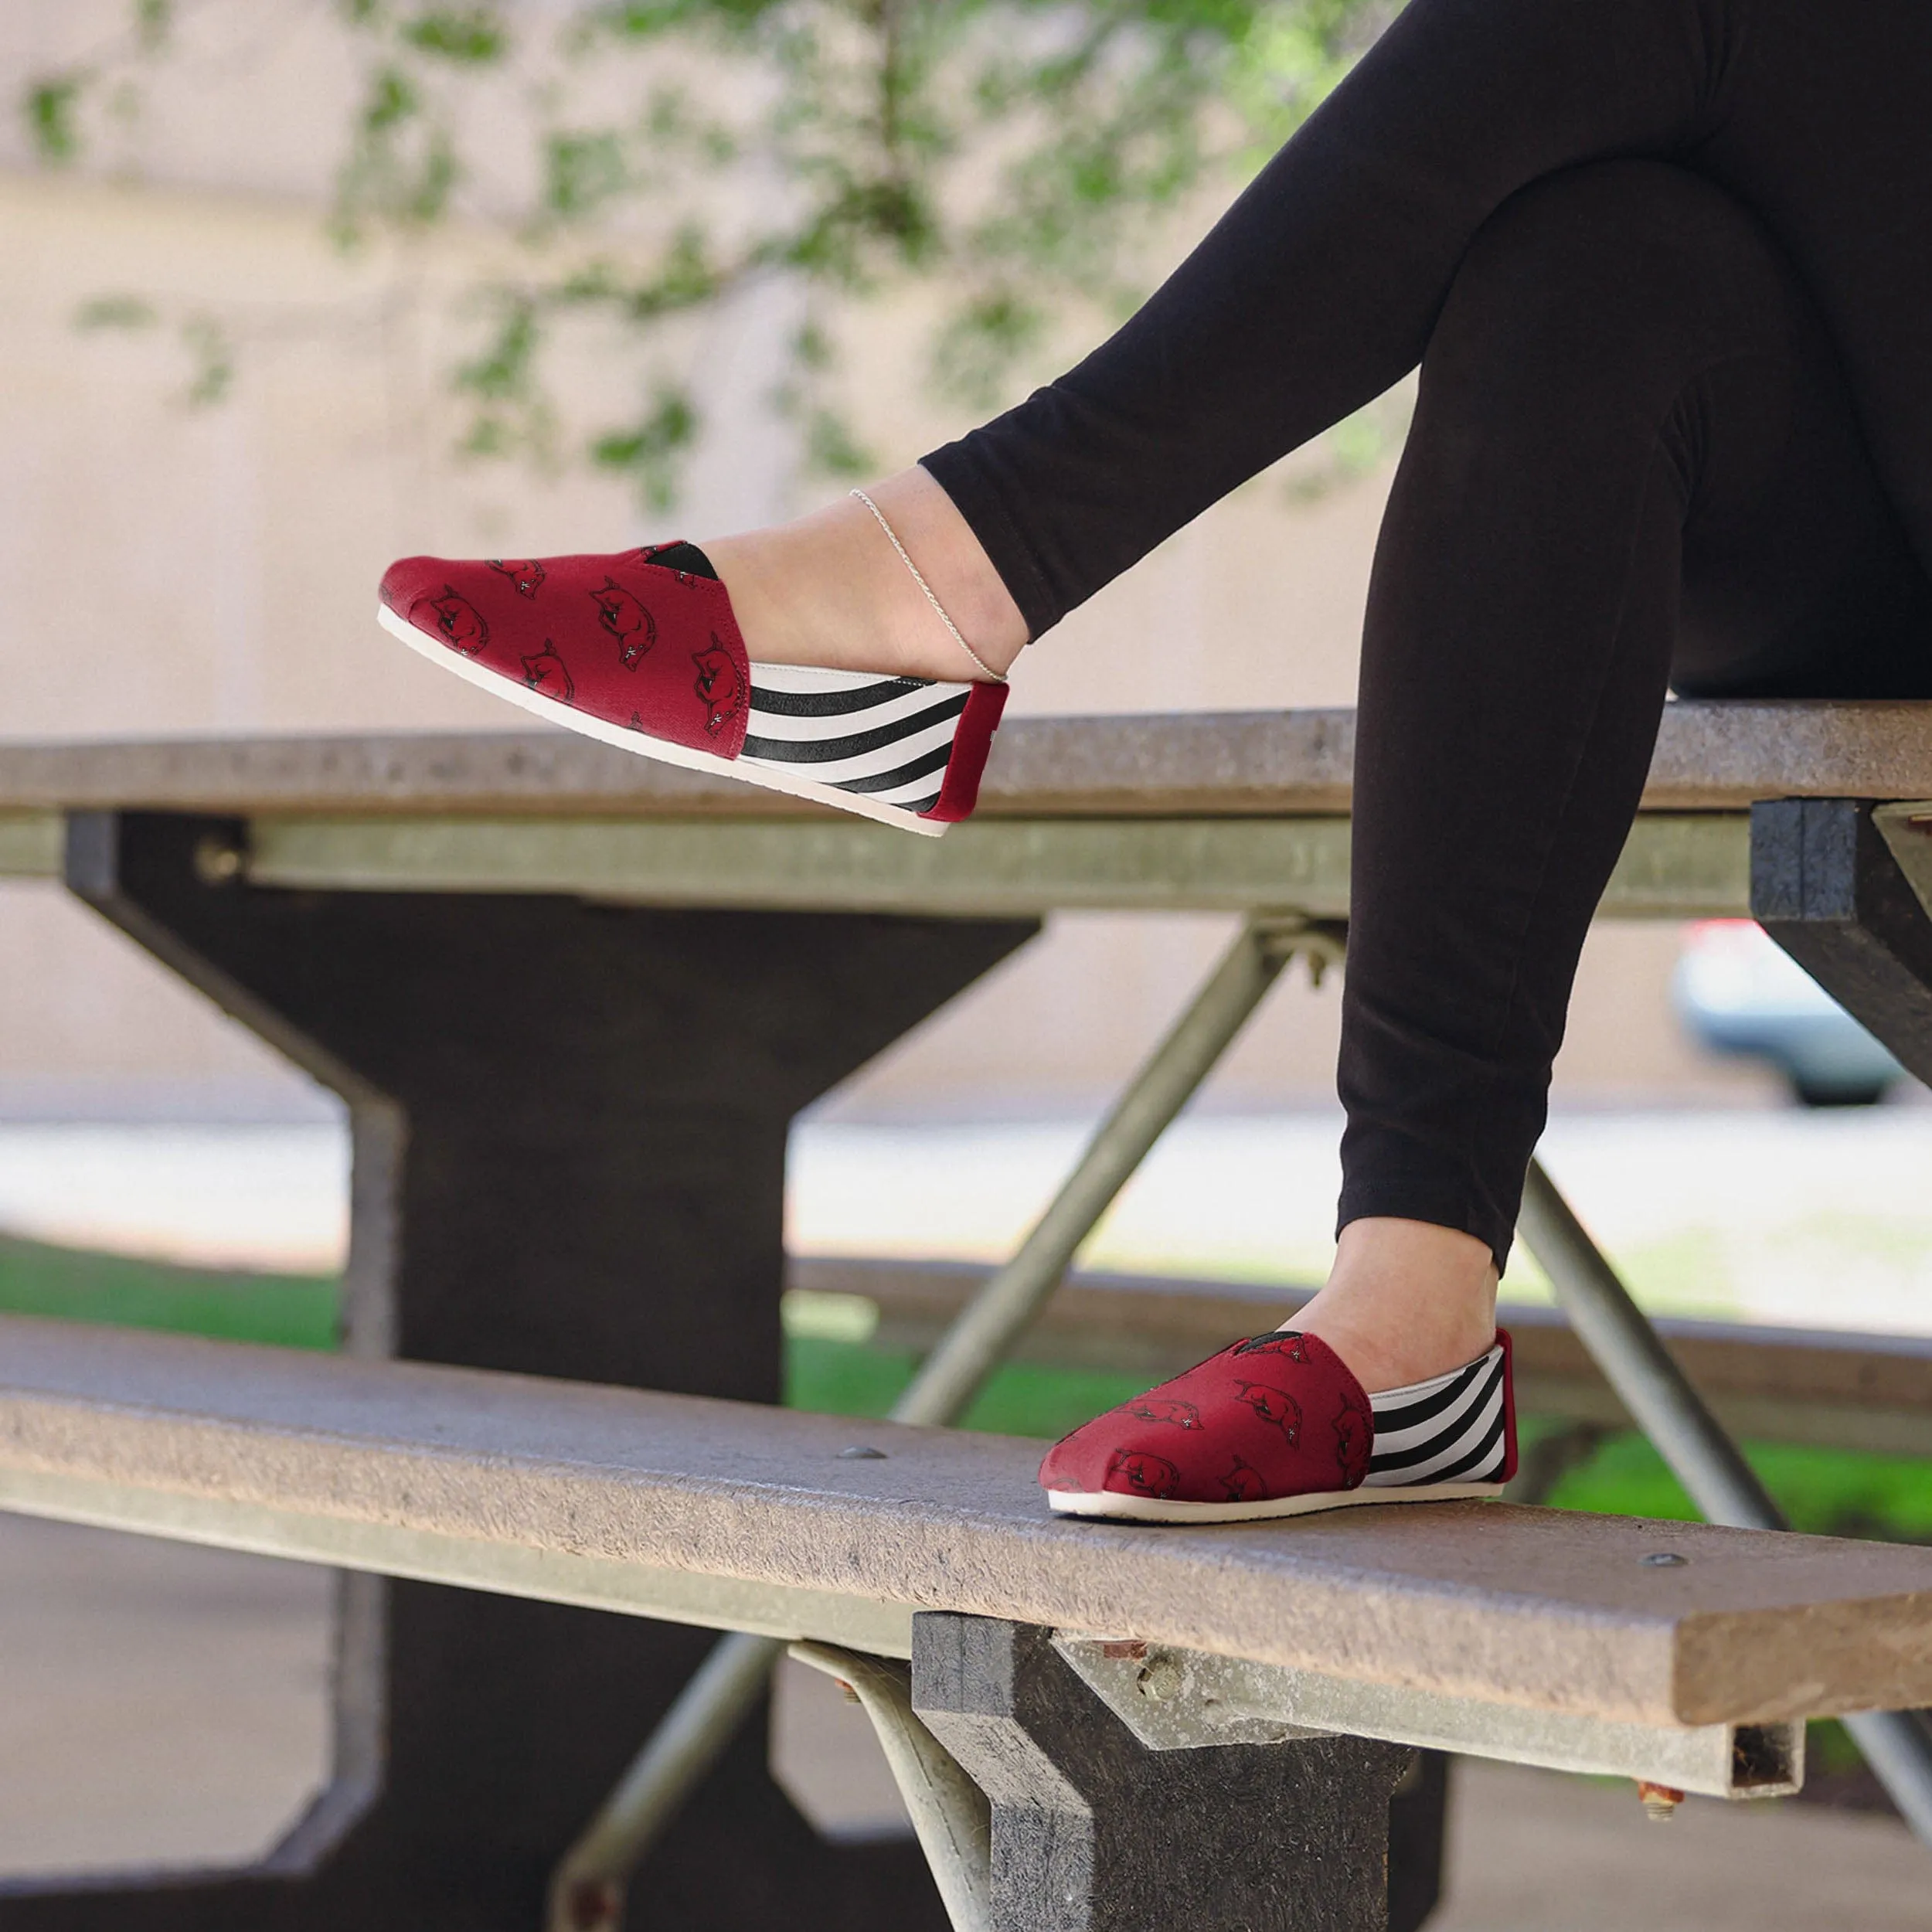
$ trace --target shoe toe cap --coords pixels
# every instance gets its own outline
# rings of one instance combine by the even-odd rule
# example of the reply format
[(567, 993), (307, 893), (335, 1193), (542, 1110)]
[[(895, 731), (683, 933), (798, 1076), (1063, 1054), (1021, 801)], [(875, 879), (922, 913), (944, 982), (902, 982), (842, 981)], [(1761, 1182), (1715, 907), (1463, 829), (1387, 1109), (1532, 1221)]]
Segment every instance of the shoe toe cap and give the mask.
[[(1102, 1417), (1085, 1424), (1055, 1444), (1042, 1461), (1037, 1476), (1041, 1486), (1048, 1489), (1073, 1492), (1087, 1492), (1099, 1486), (1090, 1480), (1096, 1462), (1096, 1450), (1092, 1444), (1097, 1426), (1108, 1419)], [(1104, 1475), (1104, 1453), (1098, 1454), (1098, 1464)]]
[(403, 557), (391, 563), (382, 576), (379, 593), (382, 602), (400, 616), (409, 617), (413, 608), (426, 600), (443, 594), (463, 566), (431, 556)]
[(1184, 1449), (1124, 1411), (1114, 1410), (1096, 1418), (1056, 1444), (1042, 1462), (1039, 1481), (1048, 1490), (1083, 1494), (1116, 1493), (1169, 1499), (1188, 1495), (1192, 1488)]

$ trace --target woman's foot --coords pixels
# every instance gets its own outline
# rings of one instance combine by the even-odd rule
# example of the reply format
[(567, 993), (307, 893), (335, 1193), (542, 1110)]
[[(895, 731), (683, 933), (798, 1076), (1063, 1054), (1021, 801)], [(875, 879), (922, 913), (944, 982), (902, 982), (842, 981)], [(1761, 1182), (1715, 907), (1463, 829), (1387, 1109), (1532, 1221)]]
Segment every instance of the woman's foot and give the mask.
[(1356, 1222), (1345, 1230), (1329, 1283), (1288, 1327), (1236, 1343), (1185, 1373), (1077, 1429), (1047, 1454), (1039, 1475), (1056, 1512), (1165, 1522), (1224, 1522), (1305, 1513), (1358, 1502), (1437, 1501), (1496, 1496), (1515, 1471), (1516, 1456), (1509, 1338), (1493, 1327), (1495, 1270), (1486, 1247), (1464, 1234), (1428, 1224), (1387, 1219)]
[(1028, 638), (1024, 619), (972, 532), (942, 488), (917, 465), (871, 487), (868, 495), (974, 654), (962, 650), (866, 503), (851, 497), (799, 520), (740, 536), (709, 539), (701, 545), (727, 587), (746, 647), (754, 660), (957, 682), (981, 678), (984, 668), (1004, 677)]
[(957, 641), (871, 510), (859, 502), (775, 530), (720, 542), (730, 580), (707, 549), (678, 543), (610, 555), (488, 560), (403, 559), (384, 575), (378, 620), (405, 643), (458, 676), (564, 727), (660, 760), (754, 784), (932, 835), (970, 815), (1005, 695), (1005, 682), (975, 674), (981, 647), (989, 655), (978, 668), (1002, 674), (1024, 638), (1017, 611), (948, 498), (921, 470), (879, 486), (888, 527), (924, 551), (934, 598), (951, 597), (981, 641), (978, 647)]
[(1498, 1270), (1488, 1244), (1466, 1233), (1432, 1223), (1386, 1216), (1354, 1220), (1342, 1230), (1329, 1277), (1322, 1289), (1297, 1312), (1293, 1325), (1328, 1342), (1369, 1390), (1390, 1389), (1426, 1379), (1468, 1362), (1489, 1348), (1494, 1338)]

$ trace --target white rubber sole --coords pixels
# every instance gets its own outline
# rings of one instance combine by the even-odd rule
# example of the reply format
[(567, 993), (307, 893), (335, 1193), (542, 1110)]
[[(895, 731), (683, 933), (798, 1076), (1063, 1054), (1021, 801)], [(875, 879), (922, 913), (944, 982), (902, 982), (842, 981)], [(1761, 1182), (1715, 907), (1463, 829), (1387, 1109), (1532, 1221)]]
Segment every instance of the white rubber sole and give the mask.
[(1108, 1492), (1046, 1492), (1053, 1512), (1094, 1519), (1105, 1518), (1168, 1524), (1239, 1522), (1294, 1516), (1365, 1505), (1406, 1504), (1495, 1499), (1503, 1495), (1503, 1485), (1492, 1482), (1461, 1482), (1405, 1487), (1362, 1488), (1347, 1492), (1315, 1493), (1277, 1499), (1217, 1503), (1166, 1500)]
[(638, 756), (679, 767), (730, 779), (818, 803), (929, 838), (941, 837), (948, 828), (947, 822), (929, 820), (916, 813), (804, 777), (660, 740), (639, 731), (610, 723), (510, 680), (437, 642), (384, 604), (378, 604), (378, 621), (386, 630), (430, 662), (549, 723)]

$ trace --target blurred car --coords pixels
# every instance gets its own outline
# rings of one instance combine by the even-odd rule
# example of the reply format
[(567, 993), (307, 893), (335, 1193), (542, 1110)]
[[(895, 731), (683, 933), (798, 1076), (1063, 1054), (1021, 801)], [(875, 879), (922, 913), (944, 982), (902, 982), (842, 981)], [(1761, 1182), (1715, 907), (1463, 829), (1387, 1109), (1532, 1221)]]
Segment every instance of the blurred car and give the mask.
[(1699, 1043), (1716, 1053), (1766, 1060), (1784, 1074), (1798, 1102), (1809, 1107), (1863, 1105), (1879, 1103), (1905, 1073), (1892, 1054), (1750, 920), (1699, 921), (1687, 927), (1672, 989), (1681, 1021)]

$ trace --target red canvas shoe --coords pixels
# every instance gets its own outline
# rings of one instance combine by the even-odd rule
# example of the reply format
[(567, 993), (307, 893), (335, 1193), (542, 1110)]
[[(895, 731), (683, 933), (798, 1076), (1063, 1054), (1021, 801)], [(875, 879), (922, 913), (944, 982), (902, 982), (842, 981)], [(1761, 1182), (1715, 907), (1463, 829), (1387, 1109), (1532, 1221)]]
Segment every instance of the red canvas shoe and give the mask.
[(735, 777), (934, 836), (971, 814), (1007, 687), (992, 682), (948, 682), (750, 662), (724, 587), (694, 546), (669, 543), (611, 555), (465, 562), (414, 556), (393, 564), (382, 580), (379, 621), (406, 645), (463, 679), (564, 727), (673, 765)]
[(1509, 1336), (1502, 1330), (1485, 1355), (1448, 1375), (1370, 1396), (1335, 1352), (1318, 1337), (1282, 1330), (1236, 1342), (1181, 1376), (1083, 1425), (1049, 1451), (1039, 1475), (1055, 1512), (1167, 1522), (1221, 1522), (1290, 1515), (1363, 1503), (1427, 1502), (1497, 1497), (1515, 1471), (1517, 1460)]

